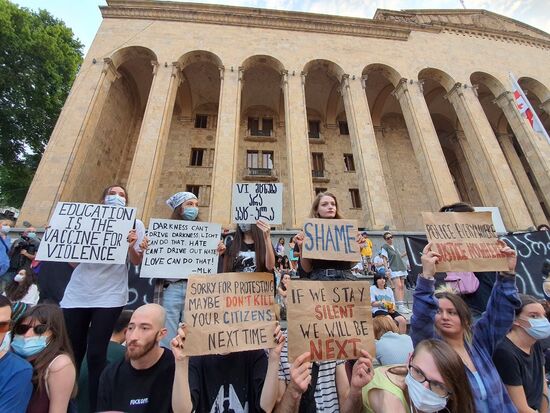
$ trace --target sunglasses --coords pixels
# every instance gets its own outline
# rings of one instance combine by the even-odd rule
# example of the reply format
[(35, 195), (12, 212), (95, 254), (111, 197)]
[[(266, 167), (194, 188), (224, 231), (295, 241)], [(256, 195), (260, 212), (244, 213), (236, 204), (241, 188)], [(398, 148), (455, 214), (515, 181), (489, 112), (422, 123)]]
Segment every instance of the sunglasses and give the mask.
[(14, 335), (24, 335), (32, 328), (33, 330), (36, 335), (40, 335), (44, 334), (47, 330), (47, 325), (45, 324), (39, 324), (34, 326), (26, 324), (20, 324), (15, 327), (13, 331)]
[(390, 237), (386, 237), (385, 240), (393, 239), (393, 236), (388, 236)]
[(7, 321), (0, 322), (0, 333), (3, 333), (9, 331), (12, 324), (11, 320)]

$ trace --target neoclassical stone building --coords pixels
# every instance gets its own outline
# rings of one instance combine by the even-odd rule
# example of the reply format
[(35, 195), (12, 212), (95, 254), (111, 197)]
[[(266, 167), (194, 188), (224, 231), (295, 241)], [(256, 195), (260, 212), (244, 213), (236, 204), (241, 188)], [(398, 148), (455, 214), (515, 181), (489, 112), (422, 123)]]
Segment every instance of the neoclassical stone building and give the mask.
[(20, 219), (44, 226), (58, 200), (97, 202), (103, 188), (115, 182), (128, 186), (131, 204), (146, 223), (150, 217), (168, 217), (171, 212), (164, 202), (171, 193), (186, 189), (199, 194), (202, 219), (229, 225), (232, 183), (246, 181), (283, 182), (285, 207), (283, 228), (297, 228), (308, 212), (316, 191), (329, 190), (338, 196), (343, 214), (370, 229), (420, 230), (422, 210), (437, 210), (441, 205), (463, 200), (479, 206), (498, 206), (508, 230), (525, 229), (548, 221), (550, 213), (550, 145), (515, 111), (508, 74), (514, 72), (547, 129), (550, 125), (550, 35), (525, 24), (484, 10), (378, 10), (372, 20), (260, 9), (152, 1), (109, 0), (101, 10), (104, 20), (84, 61), (51, 138), (21, 212)]

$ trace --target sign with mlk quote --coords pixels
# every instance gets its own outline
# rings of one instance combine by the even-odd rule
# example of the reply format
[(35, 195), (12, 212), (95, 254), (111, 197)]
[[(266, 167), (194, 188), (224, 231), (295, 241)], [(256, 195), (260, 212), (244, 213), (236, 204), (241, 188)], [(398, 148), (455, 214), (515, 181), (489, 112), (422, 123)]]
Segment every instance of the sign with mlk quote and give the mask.
[(40, 244), (36, 259), (40, 261), (49, 261), (87, 263), (122, 264), (126, 263), (129, 245), (127, 241), (128, 234), (135, 224), (136, 209), (109, 205), (66, 202), (59, 202), (56, 206), (54, 213), (45, 232)]
[(186, 340), (184, 350), (186, 355), (218, 354), (249, 350), (264, 349), (275, 347), (274, 334), (276, 326), (274, 294), (274, 282), (273, 275), (269, 273), (223, 273), (225, 274), (203, 276), (199, 275), (193, 275), (188, 278), (185, 307)]
[(370, 301), (370, 283), (366, 281), (300, 281), (292, 280), (287, 298), (288, 340), (288, 358), (292, 361), (305, 352), (311, 352), (311, 361), (356, 359), (360, 357), (360, 350), (365, 349), (374, 357), (375, 350)]
[(186, 278), (191, 274), (217, 274), (218, 257), (217, 248), (221, 235), (221, 224), (177, 220), (151, 219), (148, 232), (149, 246), (145, 253), (140, 272), (140, 278), (168, 278), (182, 279)]
[(427, 240), (433, 244), (432, 250), (440, 254), (441, 258), (436, 267), (437, 272), (508, 271), (507, 258), (499, 252), (498, 239), (491, 217), (491, 212), (465, 212), (461, 213), (449, 212), (440, 213), (422, 212)]
[(254, 223), (260, 219), (271, 224), (282, 224), (282, 199), (283, 185), (280, 183), (238, 183), (234, 185), (233, 194), (232, 223)]
[(302, 246), (302, 257), (310, 259), (349, 261), (357, 262), (361, 261), (359, 246), (357, 242), (357, 222), (353, 220), (323, 219), (307, 219), (304, 224), (304, 240)]

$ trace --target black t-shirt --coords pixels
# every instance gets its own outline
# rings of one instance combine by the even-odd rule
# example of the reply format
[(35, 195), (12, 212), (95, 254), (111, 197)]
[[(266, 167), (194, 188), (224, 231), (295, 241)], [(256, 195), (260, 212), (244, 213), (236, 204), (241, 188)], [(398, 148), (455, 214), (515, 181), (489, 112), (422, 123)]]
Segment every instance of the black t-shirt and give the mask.
[(504, 384), (511, 386), (522, 386), (526, 396), (528, 405), (535, 410), (539, 409), (543, 393), (543, 379), (544, 357), (540, 343), (536, 342), (531, 350), (531, 354), (527, 354), (515, 345), (506, 336), (499, 344), (494, 352), (493, 359), (495, 365)]
[(474, 293), (462, 295), (462, 297), (470, 309), (475, 310), (476, 315), (482, 314), (486, 309), (487, 304), (491, 294), (493, 286), (496, 280), (496, 276), (497, 276), (495, 272), (476, 272), (474, 274), (479, 281), (479, 287)]
[[(256, 267), (255, 244), (248, 244), (241, 240), (241, 244), (238, 255), (237, 254), (232, 266), (232, 272), (256, 272)], [(229, 240), (226, 246), (228, 252), (231, 248), (234, 240)]]
[(200, 413), (221, 412), (247, 413), (262, 412), (260, 401), (262, 389), (267, 371), (268, 359), (264, 350), (254, 350), (252, 351), (238, 352), (225, 355), (211, 355), (191, 357), (189, 364), (189, 385), (194, 411)]
[[(355, 263), (350, 262), (346, 261), (324, 260), (316, 259), (311, 259), (312, 270), (323, 269), (346, 270), (350, 270)], [(309, 276), (307, 274), (300, 265), (299, 270), (301, 278), (306, 278)], [(299, 254), (300, 250), (297, 244), (295, 244), (294, 251), (295, 255)]]
[(172, 412), (171, 401), (175, 367), (174, 357), (171, 351), (163, 348), (164, 353), (156, 364), (146, 370), (138, 370), (132, 367), (129, 361), (124, 360), (110, 365), (104, 370), (100, 378), (97, 407), (98, 411), (108, 411), (112, 410), (132, 413), (136, 412), (143, 413), (159, 413)]

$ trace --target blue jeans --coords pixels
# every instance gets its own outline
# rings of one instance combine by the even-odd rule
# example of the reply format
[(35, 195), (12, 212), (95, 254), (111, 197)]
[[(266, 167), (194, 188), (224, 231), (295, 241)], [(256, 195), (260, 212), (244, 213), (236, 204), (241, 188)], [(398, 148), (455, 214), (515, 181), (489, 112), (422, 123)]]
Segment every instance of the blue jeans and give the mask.
[(164, 288), (163, 293), (162, 305), (166, 312), (166, 321), (165, 326), (167, 330), (167, 334), (161, 341), (162, 346), (170, 349), (170, 342), (177, 334), (178, 325), (184, 318), (184, 312), (185, 298), (187, 286), (187, 280), (183, 280), (181, 281), (169, 283), (167, 287)]

